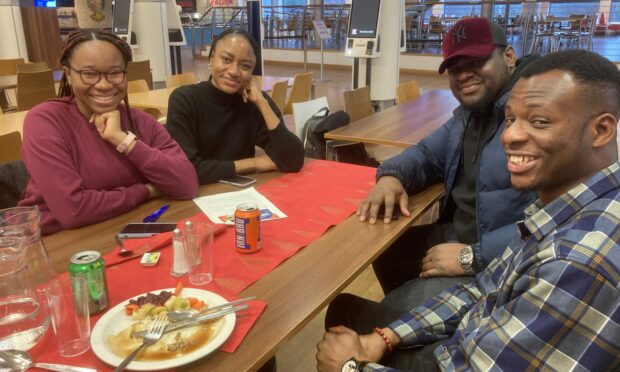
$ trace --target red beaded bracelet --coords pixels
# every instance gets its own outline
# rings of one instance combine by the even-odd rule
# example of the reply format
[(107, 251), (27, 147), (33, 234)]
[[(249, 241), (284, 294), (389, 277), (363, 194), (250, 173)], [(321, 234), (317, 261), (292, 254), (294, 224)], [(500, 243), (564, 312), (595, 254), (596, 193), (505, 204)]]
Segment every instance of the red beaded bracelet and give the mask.
[(374, 331), (375, 332), (383, 339), (387, 346), (388, 352), (392, 352), (393, 351), (393, 347), (391, 343), (388, 338), (382, 330), (383, 329), (381, 329), (375, 326)]

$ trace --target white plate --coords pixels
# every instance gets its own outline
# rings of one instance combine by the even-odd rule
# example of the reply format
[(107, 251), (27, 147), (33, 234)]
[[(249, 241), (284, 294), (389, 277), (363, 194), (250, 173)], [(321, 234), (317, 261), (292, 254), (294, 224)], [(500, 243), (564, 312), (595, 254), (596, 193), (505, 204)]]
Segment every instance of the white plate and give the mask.
[[(123, 359), (112, 352), (107, 343), (108, 337), (117, 333), (128, 327), (133, 322), (125, 313), (125, 305), (129, 302), (129, 298), (111, 309), (98, 320), (91, 334), (91, 347), (98, 358), (113, 366), (118, 366)], [(141, 371), (159, 370), (177, 367), (194, 361), (203, 357), (216, 350), (228, 339), (234, 328), (236, 321), (235, 312), (223, 317), (224, 323), (214, 338), (200, 348), (180, 357), (167, 360), (147, 361), (132, 361), (127, 369)], [(190, 288), (183, 288), (182, 297), (195, 297), (200, 299), (210, 306), (215, 306), (229, 301), (219, 295), (205, 290)], [(174, 288), (150, 291), (154, 294), (164, 290), (174, 292)], [(132, 297), (137, 298), (147, 293)]]

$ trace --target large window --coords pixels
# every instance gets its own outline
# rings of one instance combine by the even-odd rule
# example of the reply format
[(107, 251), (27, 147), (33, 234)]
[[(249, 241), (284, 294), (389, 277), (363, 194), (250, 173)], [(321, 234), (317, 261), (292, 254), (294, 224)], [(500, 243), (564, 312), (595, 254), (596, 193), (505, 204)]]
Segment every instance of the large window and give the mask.
[[(509, 7), (509, 11), (508, 16), (509, 19), (513, 19), (518, 16), (520, 16), (522, 11), (522, 7), (521, 3), (511, 3)], [(505, 16), (506, 4), (495, 4), (493, 10), (493, 18), (502, 18)]]
[(618, 0), (612, 0), (611, 9), (609, 15), (609, 19), (605, 21), (612, 22), (620, 22), (620, 1)]
[(568, 17), (572, 14), (581, 14), (586, 15), (598, 12), (599, 6), (599, 2), (590, 2), (568, 3), (550, 3), (549, 14), (558, 17)]
[[(480, 16), (481, 10), (481, 4), (462, 4), (465, 3), (461, 0), (445, 0), (445, 3), (443, 7), (443, 16), (451, 18), (461, 18), (465, 16)], [(451, 2), (455, 2), (460, 4), (448, 4)]]

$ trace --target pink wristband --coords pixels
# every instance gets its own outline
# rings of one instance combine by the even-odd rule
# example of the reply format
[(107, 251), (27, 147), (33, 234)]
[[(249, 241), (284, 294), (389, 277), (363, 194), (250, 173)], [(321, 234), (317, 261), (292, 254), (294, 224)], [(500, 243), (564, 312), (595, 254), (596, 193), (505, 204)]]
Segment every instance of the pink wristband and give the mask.
[(131, 132), (128, 131), (126, 136), (124, 140), (120, 143), (118, 145), (116, 148), (117, 151), (123, 154), (125, 154), (130, 144), (136, 139), (136, 135)]

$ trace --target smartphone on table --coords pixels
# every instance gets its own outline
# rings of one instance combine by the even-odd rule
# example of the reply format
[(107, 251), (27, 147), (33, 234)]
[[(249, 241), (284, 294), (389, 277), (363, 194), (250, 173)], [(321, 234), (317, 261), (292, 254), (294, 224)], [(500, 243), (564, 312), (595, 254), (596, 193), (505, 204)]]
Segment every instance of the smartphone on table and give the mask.
[(245, 187), (253, 184), (257, 181), (255, 180), (257, 179), (245, 176), (244, 176), (237, 175), (230, 177), (219, 180), (220, 183), (223, 183), (231, 185), (238, 187)]
[(118, 235), (120, 239), (136, 238), (140, 238), (153, 236), (157, 234), (165, 232), (172, 231), (177, 227), (176, 223), (129, 223), (122, 229)]

